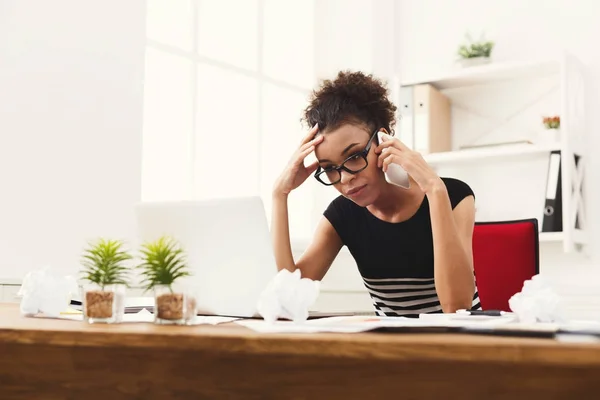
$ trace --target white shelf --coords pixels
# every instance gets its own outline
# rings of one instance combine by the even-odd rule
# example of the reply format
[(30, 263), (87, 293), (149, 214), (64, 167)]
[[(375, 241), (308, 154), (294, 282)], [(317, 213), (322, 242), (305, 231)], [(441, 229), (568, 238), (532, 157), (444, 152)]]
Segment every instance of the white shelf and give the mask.
[(563, 232), (540, 232), (539, 235), (539, 241), (542, 242), (560, 242), (563, 240), (564, 236)]
[(22, 279), (12, 278), (0, 278), (0, 285), (21, 285), (22, 281)]
[[(539, 232), (539, 239), (540, 243), (549, 243), (554, 242), (558, 243), (564, 241), (564, 232)], [(573, 229), (573, 242), (580, 245), (587, 244), (585, 237), (584, 232), (578, 229)]]
[(560, 143), (554, 144), (545, 144), (541, 145), (531, 144), (518, 144), (502, 145), (490, 147), (484, 147), (471, 149), (459, 150), (447, 152), (431, 153), (423, 156), (430, 165), (435, 165), (464, 162), (470, 162), (484, 159), (488, 160), (492, 158), (504, 158), (508, 157), (512, 158), (521, 156), (546, 154), (554, 150), (560, 150)]
[(545, 60), (541, 61), (493, 62), (485, 65), (468, 67), (461, 68), (442, 76), (436, 76), (425, 79), (420, 79), (401, 81), (401, 86), (409, 86), (418, 84), (429, 83), (441, 90), (492, 83), (498, 81), (527, 78), (532, 77), (539, 77), (559, 73), (560, 69), (560, 62), (556, 60)]
[[(564, 239), (564, 232), (539, 232), (539, 242), (562, 242)], [(578, 229), (573, 229), (573, 242), (579, 244), (586, 244), (587, 242), (585, 238), (584, 232)]]
[[(493, 61), (488, 64), (469, 67), (456, 66), (434, 76), (421, 76), (417, 74), (404, 77), (393, 86), (398, 89), (419, 84), (429, 84), (444, 92), (461, 111), (460, 118), (465, 112), (475, 114), (474, 124), (455, 124), (465, 138), (482, 138), (488, 131), (477, 133), (479, 119), (495, 119), (506, 124), (498, 129), (516, 129), (507, 125), (509, 121), (527, 121), (531, 123), (531, 118), (540, 118), (540, 114), (555, 113), (561, 117), (560, 141), (553, 143), (527, 143), (498, 145), (428, 154), (423, 152), (424, 159), (435, 168), (458, 166), (470, 167), (486, 163), (494, 164), (525, 162), (537, 163), (555, 150), (562, 151), (561, 176), (564, 232), (540, 233), (540, 242), (562, 244), (565, 252), (580, 251), (588, 240), (586, 232), (574, 226), (573, 215), (584, 218), (582, 211), (585, 207), (585, 201), (579, 188), (585, 186), (583, 168), (586, 161), (584, 142), (589, 127), (585, 127), (586, 93), (589, 88), (584, 67), (578, 59), (565, 51), (557, 51), (552, 59), (517, 61)], [(514, 106), (518, 108), (507, 115), (509, 108), (504, 104), (495, 104), (516, 100), (512, 95), (522, 87), (526, 90), (531, 89), (528, 97)], [(401, 98), (409, 93), (397, 90), (395, 94), (397, 102), (410, 100)], [(507, 140), (528, 139), (522, 135), (506, 135)], [(570, 161), (574, 154), (580, 156), (579, 164), (575, 165)], [(413, 131), (412, 144), (417, 140)], [(462, 143), (457, 136), (454, 143)], [(581, 221), (581, 226), (586, 227), (586, 221)]]

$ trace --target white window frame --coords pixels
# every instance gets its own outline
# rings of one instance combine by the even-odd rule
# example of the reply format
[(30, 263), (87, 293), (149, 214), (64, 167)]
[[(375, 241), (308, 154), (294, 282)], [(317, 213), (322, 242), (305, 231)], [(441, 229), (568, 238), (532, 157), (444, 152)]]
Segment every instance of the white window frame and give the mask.
[[(299, 86), (271, 77), (264, 72), (263, 61), (263, 45), (265, 40), (263, 29), (263, 18), (265, 10), (265, 0), (258, 0), (258, 24), (257, 67), (256, 71), (238, 66), (199, 54), (199, 40), (198, 35), (200, 0), (191, 0), (192, 33), (192, 48), (190, 52), (173, 45), (149, 38), (146, 34), (146, 48), (184, 59), (190, 63), (192, 68), (192, 111), (191, 132), (188, 132), (190, 140), (189, 156), (192, 170), (190, 176), (190, 182), (188, 183), (192, 199), (199, 199), (195, 189), (197, 157), (196, 146), (198, 126), (201, 122), (197, 117), (197, 111), (199, 95), (197, 86), (198, 80), (198, 66), (205, 65), (242, 75), (256, 80), (258, 85), (257, 100), (258, 114), (257, 119), (258, 127), (258, 149), (259, 155), (257, 165), (253, 166), (257, 169), (256, 193), (262, 196), (261, 189), (264, 178), (262, 174), (262, 142), (264, 134), (263, 109), (263, 88), (268, 84), (300, 94), (308, 98), (313, 88)], [(310, 214), (315, 220), (311, 222), (312, 227), (316, 226), (315, 204), (316, 200), (314, 194), (306, 203), (310, 210)], [(292, 237), (292, 242), (304, 244), (309, 239), (305, 237), (297, 238)], [(267, 207), (266, 212), (269, 219), (271, 210)], [(269, 186), (272, 182), (266, 182)]]

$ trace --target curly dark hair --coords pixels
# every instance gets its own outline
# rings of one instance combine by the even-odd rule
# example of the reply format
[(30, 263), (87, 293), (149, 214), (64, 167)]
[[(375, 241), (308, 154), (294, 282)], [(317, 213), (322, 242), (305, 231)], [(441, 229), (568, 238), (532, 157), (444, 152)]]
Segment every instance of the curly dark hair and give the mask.
[(305, 110), (302, 119), (309, 128), (319, 123), (319, 131), (334, 130), (347, 123), (366, 126), (371, 131), (384, 127), (392, 136), (394, 134), (395, 116), (396, 107), (388, 98), (388, 91), (386, 84), (370, 75), (360, 72), (340, 71), (334, 80), (324, 80), (320, 86), (312, 92), (309, 104)]

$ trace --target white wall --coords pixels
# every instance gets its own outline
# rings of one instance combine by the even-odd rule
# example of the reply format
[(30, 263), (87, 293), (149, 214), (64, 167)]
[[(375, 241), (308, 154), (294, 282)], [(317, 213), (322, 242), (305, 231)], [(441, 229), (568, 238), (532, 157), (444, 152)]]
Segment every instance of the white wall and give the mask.
[(31, 0), (3, 0), (0, 4), (0, 235), (0, 278), (22, 278), (27, 271), (48, 264), (65, 273), (75, 273), (85, 241), (100, 235), (129, 239), (134, 236), (135, 222), (132, 206), (140, 197), (141, 159), (142, 93), (145, 7), (143, 0), (105, 0), (98, 2), (74, 0), (35, 1)]

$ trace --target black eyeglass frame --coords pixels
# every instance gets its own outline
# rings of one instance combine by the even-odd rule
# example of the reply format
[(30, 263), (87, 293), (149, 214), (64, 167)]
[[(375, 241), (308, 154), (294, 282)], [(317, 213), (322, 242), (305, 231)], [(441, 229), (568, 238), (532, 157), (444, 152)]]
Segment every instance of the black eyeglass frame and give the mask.
[[(367, 144), (363, 150), (359, 152), (353, 154), (348, 157), (338, 166), (334, 166), (328, 167), (324, 169), (319, 166), (314, 174), (315, 179), (324, 185), (329, 186), (335, 185), (341, 181), (341, 169), (351, 174), (356, 174), (362, 171), (367, 168), (369, 164), (367, 158), (369, 152), (374, 138), (376, 137), (381, 128), (379, 128), (372, 134)], [(365, 166), (358, 170), (351, 170), (345, 166), (345, 163), (359, 155), (363, 158), (365, 162)], [(318, 177), (322, 174), (329, 172), (335, 170), (339, 173), (340, 178), (336, 181), (331, 183), (326, 183)]]

